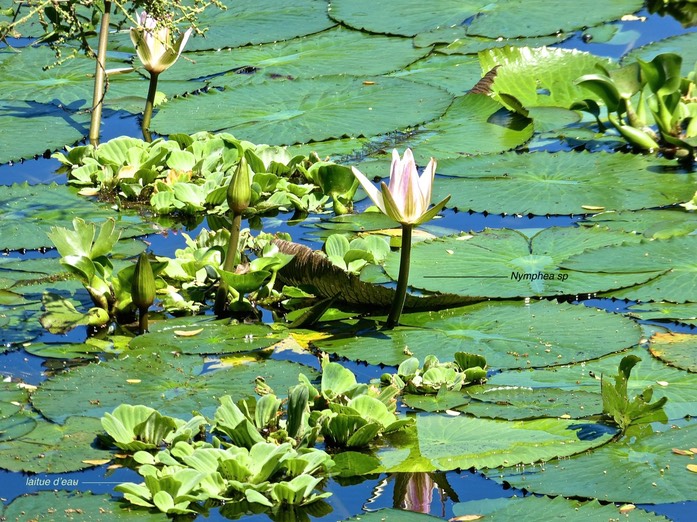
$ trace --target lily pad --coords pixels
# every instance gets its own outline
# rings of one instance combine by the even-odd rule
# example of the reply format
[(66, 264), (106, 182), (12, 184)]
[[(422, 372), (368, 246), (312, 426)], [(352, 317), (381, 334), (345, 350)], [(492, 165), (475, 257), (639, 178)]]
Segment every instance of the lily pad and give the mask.
[(649, 426), (629, 432), (620, 440), (591, 452), (568, 459), (547, 462), (544, 466), (529, 467), (524, 471), (511, 469), (493, 470), (487, 473), (495, 482), (506, 482), (515, 487), (521, 487), (533, 493), (593, 498), (603, 501), (628, 502), (647, 504), (690, 501), (697, 500), (697, 490), (693, 487), (694, 475), (685, 467), (694, 461), (689, 457), (674, 453), (672, 448), (685, 449), (693, 447), (697, 425), (693, 423), (683, 428), (667, 428), (654, 434)]
[(473, 399), (466, 404), (456, 409), (477, 417), (502, 419), (507, 420), (521, 420), (537, 418), (581, 418), (602, 413), (602, 401), (599, 394), (578, 390), (572, 391), (555, 388), (528, 388), (485, 385), (468, 388), (464, 390)]
[[(429, 52), (429, 48), (415, 48), (409, 39), (391, 37), (357, 32), (339, 26), (316, 34), (289, 40), (214, 52), (185, 53), (185, 57), (191, 60), (177, 62), (177, 67), (167, 71), (166, 78), (185, 80), (196, 78), (204, 78), (215, 75), (210, 81), (217, 86), (225, 86), (239, 83), (240, 78), (279, 76), (291, 76), (295, 78), (345, 74), (362, 77), (382, 74), (400, 69), (424, 56)], [(244, 74), (232, 74), (228, 71), (236, 71), (241, 68), (247, 69)]]
[(646, 283), (619, 290), (612, 291), (612, 297), (641, 301), (666, 301), (678, 303), (697, 301), (697, 281), (694, 254), (697, 250), (697, 235), (690, 235), (661, 240), (645, 241), (638, 244), (609, 246), (586, 252), (570, 257), (562, 263), (562, 267), (584, 272), (613, 274), (640, 273), (654, 273), (658, 270), (665, 270), (663, 274), (650, 280)]
[[(442, 118), (422, 126), (404, 144), (414, 148), (416, 161), (425, 165), (431, 155), (439, 160), (467, 155), (493, 154), (511, 149), (523, 144), (532, 137), (533, 127), (531, 120), (518, 114), (509, 111), (495, 100), (484, 94), (469, 94), (456, 98)], [(444, 184), (436, 183), (434, 189)]]
[(619, 361), (626, 355), (637, 355), (641, 360), (632, 370), (631, 377), (628, 382), (628, 395), (633, 398), (649, 386), (653, 387), (653, 401), (667, 396), (668, 402), (663, 407), (669, 419), (674, 420), (690, 416), (697, 416), (697, 382), (692, 374), (669, 366), (651, 356), (645, 347), (639, 347), (628, 351), (607, 356), (600, 359), (551, 369), (546, 369), (504, 372), (490, 376), (487, 383), (492, 386), (509, 386), (535, 389), (558, 388), (569, 391), (583, 390), (588, 392), (600, 394), (600, 379), (602, 375), (612, 376), (616, 374)]
[(144, 224), (138, 216), (125, 213), (118, 213), (104, 205), (97, 204), (83, 197), (78, 196), (75, 190), (66, 186), (53, 183), (48, 185), (31, 185), (24, 183), (0, 187), (0, 249), (16, 250), (21, 249), (37, 249), (53, 246), (47, 235), (52, 227), (60, 226), (72, 229), (72, 221), (77, 214), (86, 221), (101, 222), (109, 218), (116, 218), (118, 227), (123, 230), (122, 239), (153, 232), (152, 226)]
[(640, 233), (646, 237), (656, 239), (666, 239), (670, 237), (694, 233), (697, 229), (697, 213), (682, 210), (652, 209), (650, 210), (626, 211), (611, 211), (599, 213), (584, 220), (580, 225), (593, 224), (599, 224), (614, 230), (621, 230)]
[[(639, 242), (641, 237), (618, 232), (611, 232), (598, 228), (550, 227), (539, 232), (504, 229), (488, 229), (476, 235), (441, 238), (421, 242), (413, 246), (411, 259), (410, 286), (423, 290), (484, 297), (522, 297), (552, 295), (573, 295), (629, 286), (646, 281), (663, 273), (659, 270), (627, 274), (603, 274), (563, 270), (564, 260), (577, 253), (607, 245)], [(398, 254), (393, 253), (386, 259), (385, 270), (392, 279), (397, 279), (399, 264)], [(535, 235), (527, 237), (525, 232)]]
[(310, 369), (290, 362), (272, 360), (216, 369), (204, 364), (199, 356), (173, 356), (153, 350), (131, 352), (122, 358), (104, 363), (82, 366), (44, 381), (32, 397), (32, 405), (53, 422), (63, 423), (71, 414), (99, 418), (122, 403), (145, 404), (168, 416), (188, 418), (192, 411), (199, 411), (205, 415), (212, 415), (216, 405), (216, 397), (229, 394), (238, 399), (251, 394), (256, 377), (261, 377), (281, 396), (289, 387), (297, 383), (298, 374), (302, 372), (312, 379), (316, 374)]
[(23, 495), (14, 499), (6, 508), (2, 515), (8, 520), (23, 520), (50, 521), (63, 520), (105, 522), (126, 520), (149, 521), (161, 522), (168, 519), (161, 513), (153, 514), (145, 510), (138, 510), (126, 509), (122, 503), (111, 495), (105, 494), (98, 495), (90, 492), (58, 490), (54, 491), (42, 491), (32, 494)]
[(149, 333), (134, 338), (128, 346), (132, 349), (142, 348), (148, 350), (169, 350), (187, 354), (226, 354), (251, 351), (266, 348), (278, 342), (287, 336), (287, 330), (274, 330), (266, 324), (231, 324), (229, 320), (213, 320), (209, 318), (194, 317), (194, 318), (169, 320), (158, 322), (153, 322)]
[(521, 47), (542, 47), (560, 43), (569, 37), (563, 34), (550, 36), (510, 39), (494, 38), (470, 35), (466, 26), (454, 26), (452, 27), (443, 27), (424, 33), (420, 33), (414, 37), (414, 44), (418, 47), (438, 44), (434, 51), (444, 54), (475, 54), (481, 51), (493, 48), (510, 46)]
[[(370, 136), (420, 124), (440, 116), (451, 102), (451, 97), (443, 89), (387, 77), (358, 79), (350, 77), (327, 76), (314, 79), (276, 80), (255, 85), (245, 85), (221, 91), (212, 90), (204, 94), (174, 100), (153, 118), (153, 128), (160, 134), (196, 132), (201, 130), (226, 131), (254, 142), (273, 144), (290, 144), (350, 136)], [(220, 111), (221, 105), (231, 110)], [(409, 111), (401, 110), (408, 105)]]
[[(527, 304), (501, 301), (482, 303), (436, 312), (403, 314), (400, 327), (389, 330), (379, 330), (362, 323), (342, 334), (315, 343), (321, 350), (373, 364), (398, 365), (408, 357), (406, 351), (421, 360), (431, 353), (441, 361), (451, 360), (456, 350), (484, 355), (490, 368), (522, 368), (560, 365), (592, 359), (628, 348), (638, 342), (641, 334), (639, 327), (632, 321), (621, 316), (581, 306), (542, 301)], [(602, 342), (590, 342), (589, 339), (602, 339)]]
[(693, 303), (678, 304), (663, 302), (646, 303), (635, 305), (629, 307), (631, 314), (644, 320), (669, 320), (691, 325), (697, 327), (697, 304)]
[(481, 78), (481, 70), (478, 58), (474, 56), (432, 54), (427, 57), (417, 61), (397, 72), (391, 74), (391, 76), (436, 86), (443, 88), (455, 96), (463, 95), (471, 89)]
[(554, 3), (534, 1), (522, 3), (515, 0), (503, 0), (493, 4), (484, 0), (453, 0), (441, 1), (436, 4), (427, 4), (417, 0), (390, 0), (376, 4), (366, 0), (333, 0), (329, 16), (349, 26), (374, 32), (411, 36), (440, 27), (468, 25), (468, 33), (495, 38), (505, 37), (548, 35), (563, 31), (571, 31), (609, 20), (618, 19), (623, 15), (639, 10), (644, 5), (640, 0), (625, 0), (599, 5), (593, 0), (564, 0)]
[(336, 24), (327, 17), (327, 3), (322, 0), (290, 0), (281, 4), (273, 0), (224, 0), (220, 2), (227, 8), (223, 11), (213, 8), (207, 9), (199, 18), (200, 27), (208, 28), (204, 38), (193, 38), (187, 45), (187, 50), (217, 49), (285, 40), (304, 35), (319, 32)]
[(473, 467), (478, 469), (514, 466), (564, 456), (570, 456), (607, 443), (616, 432), (613, 428), (583, 421), (551, 419), (512, 422), (473, 418), (466, 416), (429, 415), (417, 415), (416, 425), (398, 436), (387, 437), (392, 445), (377, 451), (375, 455), (381, 462), (379, 469), (372, 472), (424, 472), (440, 470), (467, 469)]
[[(694, 71), (695, 63), (697, 60), (697, 34), (692, 32), (672, 37), (662, 39), (632, 50), (622, 58), (622, 63), (630, 63), (640, 59), (646, 61), (650, 61), (658, 55), (664, 53), (678, 53), (682, 58), (682, 62), (681, 75), (686, 77), (689, 73)], [(685, 10), (694, 10), (694, 6), (688, 7), (686, 5)]]
[(685, 334), (671, 332), (663, 333), (654, 333), (651, 339), (650, 350), (651, 354), (672, 366), (692, 372), (697, 372), (697, 335)]
[[(520, 522), (536, 522), (547, 519), (551, 516), (570, 522), (604, 521), (622, 519), (623, 513), (620, 506), (600, 504), (597, 500), (585, 502), (558, 497), (552, 498), (531, 495), (523, 498), (519, 497), (476, 500), (458, 503), (453, 506), (453, 512), (457, 517), (476, 516), (485, 517), (486, 521), (499, 522), (506, 522), (513, 520)], [(651, 522), (669, 521), (669, 519), (644, 510), (631, 508), (631, 520)]]
[(524, 107), (545, 106), (554, 106), (568, 108), (575, 102), (587, 97), (586, 90), (573, 82), (584, 74), (597, 73), (597, 66), (609, 67), (611, 62), (607, 59), (583, 52), (558, 48), (548, 48), (505, 47), (486, 50), (479, 53), (482, 71), (486, 73), (498, 65), (499, 67), (491, 90), (497, 95), (504, 93), (515, 97)]
[[(11, 139), (4, 139), (0, 141), (0, 164), (41, 155), (75, 143), (88, 134), (89, 115), (72, 113), (53, 105), (34, 102), (0, 100), (0, 126)], [(42, 140), (37, 140), (35, 136), (42, 136)], [(2, 237), (6, 237), (3, 232)]]
[(66, 419), (64, 426), (43, 420), (38, 420), (35, 428), (26, 435), (12, 440), (0, 442), (0, 468), (12, 471), (20, 471), (38, 473), (63, 473), (83, 469), (93, 465), (82, 461), (87, 460), (103, 459), (110, 454), (102, 450), (95, 449), (92, 445), (97, 432), (102, 428), (99, 420), (86, 417), (74, 416)]
[(644, 209), (677, 204), (689, 200), (694, 194), (697, 175), (673, 173), (675, 165), (672, 161), (646, 156), (585, 152), (553, 153), (540, 152), (525, 154), (510, 153), (494, 156), (464, 157), (455, 159), (444, 158), (438, 163), (438, 173), (459, 178), (455, 180), (440, 179), (434, 185), (433, 198), (436, 202), (448, 194), (453, 194), (449, 205), (464, 210), (493, 213), (553, 215), (588, 213), (588, 208), (610, 210)]

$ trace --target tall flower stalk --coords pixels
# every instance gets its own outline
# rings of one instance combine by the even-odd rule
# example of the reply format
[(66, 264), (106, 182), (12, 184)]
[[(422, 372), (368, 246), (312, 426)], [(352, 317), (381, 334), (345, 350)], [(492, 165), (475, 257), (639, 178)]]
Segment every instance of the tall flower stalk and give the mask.
[[(235, 172), (232, 176), (227, 192), (227, 200), (230, 211), (231, 222), (228, 246), (222, 269), (227, 272), (232, 272), (235, 267), (235, 261), (237, 257), (242, 215), (249, 206), (252, 194), (251, 187), (252, 172), (245, 157), (243, 155)], [(225, 280), (221, 277), (214, 304), (214, 312), (218, 315), (223, 314), (227, 305), (229, 289)]]
[(431, 158), (423, 173), (419, 176), (411, 149), (407, 149), (401, 159), (398, 152), (395, 148), (392, 154), (392, 160), (389, 183), (381, 182), (380, 190), (374, 186), (368, 178), (356, 168), (352, 168), (354, 174), (370, 198), (381, 212), (402, 225), (402, 241), (400, 257), (400, 267), (395, 295), (386, 325), (388, 329), (398, 325), (405, 302), (409, 275), (412, 232), (413, 228), (434, 218), (443, 208), (449, 200), (449, 195), (430, 209), (433, 183), (437, 164), (435, 159)]
[(171, 42), (170, 28), (161, 21), (143, 11), (139, 18), (139, 26), (130, 29), (130, 36), (140, 60), (150, 76), (149, 88), (141, 126), (146, 141), (150, 141), (149, 129), (157, 91), (157, 86), (159, 75), (173, 65), (178, 59), (192, 32), (191, 27), (182, 33), (175, 42)]

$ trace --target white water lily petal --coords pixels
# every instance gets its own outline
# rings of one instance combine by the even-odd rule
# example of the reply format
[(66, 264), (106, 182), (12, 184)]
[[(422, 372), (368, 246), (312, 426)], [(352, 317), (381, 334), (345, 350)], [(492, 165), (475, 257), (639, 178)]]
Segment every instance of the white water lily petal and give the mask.
[(158, 26), (158, 21), (144, 11), (139, 17), (139, 26), (130, 29), (130, 36), (139, 58), (146, 70), (154, 74), (159, 74), (173, 65), (179, 57), (191, 34), (192, 28), (187, 29), (172, 45), (169, 28), (165, 26)]
[(354, 175), (358, 180), (370, 199), (373, 201), (383, 214), (387, 214), (382, 194), (365, 175), (356, 168), (352, 166), (352, 171)]

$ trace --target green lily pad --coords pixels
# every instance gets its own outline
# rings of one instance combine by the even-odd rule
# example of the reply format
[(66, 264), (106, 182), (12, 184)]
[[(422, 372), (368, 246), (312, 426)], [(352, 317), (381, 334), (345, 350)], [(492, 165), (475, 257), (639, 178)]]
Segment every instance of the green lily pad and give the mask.
[[(487, 521), (497, 522), (506, 522), (513, 520), (520, 522), (536, 522), (547, 519), (551, 516), (570, 522), (604, 521), (622, 519), (623, 515), (618, 505), (602, 505), (596, 500), (585, 502), (558, 497), (552, 498), (531, 495), (523, 498), (519, 497), (477, 500), (457, 503), (453, 505), (453, 512), (456, 516), (463, 517), (469, 515), (475, 515), (484, 516)], [(669, 519), (641, 509), (632, 509), (630, 516), (632, 520), (651, 522), (669, 521)]]
[(391, 74), (391, 76), (436, 86), (443, 88), (455, 96), (463, 95), (471, 89), (481, 78), (481, 70), (478, 58), (474, 56), (432, 54), (427, 57), (417, 61), (397, 72)]
[(51, 378), (42, 383), (32, 397), (32, 405), (46, 417), (61, 424), (71, 415), (82, 415), (99, 418), (122, 403), (145, 404), (157, 410), (164, 415), (186, 418), (195, 410), (205, 415), (212, 415), (216, 404), (216, 398), (227, 393), (238, 399), (251, 394), (256, 377), (262, 377), (281, 396), (289, 387), (297, 383), (298, 374), (302, 372), (312, 379), (316, 374), (310, 369), (290, 362), (273, 360), (229, 366), (214, 370), (210, 365), (204, 365), (200, 357), (184, 355), (177, 357), (151, 349), (146, 351), (133, 351), (119, 359), (99, 364), (89, 364)]
[(521, 371), (509, 371), (489, 376), (487, 383), (492, 386), (520, 387), (535, 389), (558, 388), (569, 391), (581, 390), (600, 394), (600, 376), (605, 375), (611, 376), (616, 374), (619, 361), (626, 355), (637, 355), (641, 360), (632, 370), (631, 377), (628, 382), (628, 393), (630, 397), (636, 396), (649, 386), (653, 387), (653, 401), (667, 396), (668, 400), (664, 407), (668, 419), (679, 419), (688, 416), (697, 416), (697, 382), (692, 374), (669, 366), (651, 356), (646, 348), (640, 347), (618, 354), (613, 354), (599, 359), (548, 370), (544, 369)]
[(166, 78), (184, 80), (206, 77), (241, 68), (253, 68), (254, 72), (246, 74), (228, 74), (217, 76), (211, 80), (216, 86), (225, 86), (238, 83), (241, 79), (260, 76), (291, 76), (295, 78), (345, 74), (362, 77), (382, 74), (400, 69), (426, 55), (430, 49), (414, 47), (409, 39), (390, 37), (357, 32), (339, 26), (316, 34), (290, 40), (214, 52), (185, 53), (185, 57), (192, 61), (179, 60), (176, 68), (167, 71)]
[(26, 352), (36, 356), (45, 358), (68, 359), (76, 359), (95, 360), (98, 354), (104, 351), (93, 344), (83, 343), (32, 343), (23, 347)]
[[(138, 510), (128, 509), (118, 500), (110, 495), (106, 494), (97, 495), (90, 492), (57, 490), (55, 491), (42, 491), (17, 497), (6, 507), (3, 516), (8, 520), (31, 520), (52, 522), (58, 520), (105, 522), (126, 520), (151, 521), (163, 522), (168, 518), (162, 513), (150, 513), (146, 510)], [(63, 480), (80, 480), (67, 478)]]
[(31, 185), (24, 183), (7, 186), (0, 186), (0, 249), (16, 250), (21, 249), (37, 249), (53, 246), (47, 235), (52, 227), (60, 226), (72, 229), (72, 221), (77, 214), (85, 220), (99, 223), (111, 217), (117, 220), (117, 227), (123, 230), (122, 239), (153, 232), (152, 226), (144, 224), (138, 216), (115, 212), (107, 206), (98, 204), (77, 195), (75, 190), (66, 186), (53, 183), (48, 185)]
[(436, 201), (452, 193), (449, 205), (464, 210), (491, 213), (553, 215), (588, 213), (588, 211), (641, 209), (672, 205), (686, 201), (694, 195), (696, 176), (672, 173), (674, 162), (649, 156), (583, 152), (553, 153), (540, 152), (527, 154), (508, 153), (496, 156), (464, 157), (439, 161), (438, 173), (459, 178), (454, 180), (440, 179), (434, 184), (432, 199)]
[(636, 316), (643, 320), (669, 320), (691, 325), (697, 327), (697, 304), (693, 303), (678, 304), (663, 302), (646, 303), (635, 305), (629, 307), (632, 316)]
[(327, 3), (321, 0), (289, 0), (280, 4), (274, 0), (224, 0), (220, 2), (227, 8), (222, 11), (211, 7), (199, 16), (199, 25), (208, 29), (204, 38), (193, 38), (187, 45), (187, 50), (217, 49), (284, 40), (321, 31), (335, 25), (327, 16)]
[[(622, 274), (608, 274), (562, 270), (567, 258), (583, 251), (608, 245), (638, 242), (642, 238), (621, 232), (611, 232), (598, 228), (550, 227), (539, 232), (529, 231), (532, 237), (527, 237), (523, 231), (507, 229), (488, 229), (477, 235), (440, 238), (415, 244), (412, 249), (409, 284), (413, 287), (424, 290), (482, 297), (523, 297), (549, 295), (573, 295), (629, 286), (646, 281), (663, 273), (659, 270)], [(399, 268), (399, 254), (392, 253), (386, 258), (385, 269), (387, 275), (396, 280)]]
[(625, 211), (614, 211), (602, 212), (586, 219), (581, 225), (592, 224), (600, 224), (610, 229), (641, 233), (646, 237), (656, 239), (666, 239), (670, 237), (690, 234), (697, 230), (697, 213), (682, 210), (651, 209), (653, 210)]
[(514, 96), (524, 107), (541, 106), (555, 106), (568, 108), (575, 102), (587, 97), (586, 90), (573, 82), (584, 74), (597, 73), (597, 66), (609, 67), (611, 63), (608, 59), (602, 58), (583, 52), (558, 48), (533, 48), (506, 47), (486, 50), (478, 53), (483, 73), (500, 65), (491, 90), (497, 95), (503, 93)]
[(609, 246), (586, 252), (570, 257), (562, 263), (562, 267), (584, 272), (613, 274), (640, 273), (654, 273), (658, 270), (664, 270), (663, 274), (650, 280), (646, 283), (619, 290), (612, 291), (612, 297), (641, 301), (666, 301), (678, 303), (697, 301), (697, 281), (694, 254), (697, 250), (697, 235), (690, 235), (661, 240), (645, 241), (638, 244)]
[(692, 372), (697, 372), (697, 335), (668, 332), (666, 333), (656, 333), (651, 337), (650, 351), (652, 355), (672, 366)]
[[(0, 141), (0, 164), (44, 154), (77, 142), (88, 134), (89, 114), (74, 114), (56, 106), (34, 102), (0, 100), (0, 126), (11, 139), (4, 139)], [(39, 135), (43, 136), (41, 140), (34, 139)], [(2, 237), (6, 237), (3, 232)]]
[(12, 471), (20, 471), (36, 473), (63, 473), (83, 469), (93, 465), (81, 461), (109, 458), (109, 453), (92, 447), (96, 434), (102, 428), (99, 420), (93, 418), (73, 416), (66, 419), (65, 424), (61, 425), (39, 419), (34, 429), (26, 435), (12, 440), (0, 442), (0, 468)]
[[(512, 149), (523, 144), (532, 137), (533, 127), (531, 120), (515, 113), (511, 113), (495, 100), (483, 94), (468, 94), (455, 99), (442, 118), (422, 126), (404, 144), (414, 149), (417, 162), (425, 165), (430, 156), (440, 159), (452, 158), (470, 154), (476, 155), (497, 153)], [(444, 184), (436, 183), (434, 189)]]
[[(543, 301), (538, 301), (528, 304), (501, 301), (480, 303), (469, 306), (440, 311), (403, 314), (400, 327), (389, 330), (378, 330), (359, 323), (358, 328), (349, 330), (350, 336), (338, 335), (315, 343), (321, 350), (373, 364), (398, 365), (408, 357), (405, 350), (421, 360), (431, 353), (443, 361), (452, 359), (456, 350), (484, 355), (490, 368), (519, 368), (562, 365), (592, 359), (628, 348), (638, 342), (641, 334), (640, 329), (634, 322), (621, 316), (581, 306)], [(601, 343), (588, 341), (587, 339), (602, 339)]]
[(440, 27), (468, 25), (468, 33), (495, 38), (502, 37), (506, 38), (524, 36), (550, 35), (561, 31), (571, 31), (609, 20), (618, 19), (623, 15), (639, 10), (644, 5), (640, 0), (625, 0), (599, 5), (593, 0), (565, 0), (553, 3), (538, 1), (521, 3), (515, 0), (503, 0), (492, 4), (484, 0), (443, 0), (433, 5), (414, 0), (401, 1), (390, 0), (377, 4), (364, 0), (333, 0), (329, 13), (331, 17), (349, 26), (374, 32), (411, 36)]
[(546, 461), (556, 457), (569, 456), (606, 444), (616, 432), (613, 428), (584, 421), (553, 419), (545, 419), (513, 422), (474, 418), (466, 416), (429, 415), (417, 415), (415, 427), (408, 428), (399, 436), (388, 437), (391, 446), (377, 450), (376, 455), (381, 463), (380, 468), (373, 472), (423, 472), (475, 468), (479, 469), (515, 466), (519, 464)]
[(226, 354), (251, 351), (266, 348), (279, 342), (288, 335), (287, 330), (274, 330), (266, 324), (231, 324), (229, 320), (213, 320), (209, 318), (194, 317), (190, 318), (169, 320), (152, 323), (149, 333), (134, 338), (129, 345), (130, 349), (163, 350), (174, 351), (187, 354)]
[(602, 413), (602, 401), (599, 394), (580, 390), (570, 391), (557, 388), (530, 388), (485, 385), (467, 388), (463, 390), (473, 399), (466, 404), (456, 409), (477, 417), (502, 419), (507, 420), (521, 420), (537, 418), (581, 418)]
[[(682, 58), (681, 76), (686, 76), (695, 69), (695, 63), (697, 60), (697, 34), (692, 32), (676, 36), (659, 40), (633, 50), (623, 56), (622, 63), (630, 63), (640, 59), (646, 61), (650, 61), (658, 55), (664, 53), (678, 53)], [(686, 7), (684, 8), (687, 10), (691, 9)]]
[(475, 54), (481, 51), (493, 48), (510, 46), (521, 47), (542, 47), (560, 43), (569, 36), (562, 34), (550, 36), (510, 39), (494, 38), (470, 35), (466, 26), (454, 26), (452, 27), (443, 27), (424, 33), (420, 33), (414, 37), (414, 45), (418, 47), (427, 46), (438, 44), (435, 51), (444, 54)]
[(593, 498), (603, 501), (626, 502), (649, 504), (697, 500), (697, 491), (694, 487), (694, 475), (685, 467), (695, 461), (691, 458), (673, 453), (672, 448), (685, 449), (693, 448), (697, 424), (693, 423), (683, 428), (667, 428), (654, 434), (649, 425), (640, 430), (633, 430), (618, 441), (591, 452), (568, 459), (547, 462), (543, 467), (528, 468), (522, 473), (518, 470), (505, 469), (489, 472), (489, 477), (500, 483), (505, 481), (514, 487), (522, 487), (531, 492), (543, 494)]
[[(290, 144), (350, 136), (370, 136), (420, 124), (440, 116), (451, 102), (451, 97), (439, 88), (393, 78), (365, 78), (375, 83), (366, 83), (363, 79), (333, 76), (314, 79), (276, 80), (255, 85), (245, 85), (221, 91), (212, 90), (204, 94), (175, 99), (153, 118), (153, 129), (162, 134), (196, 132), (201, 130), (226, 131), (254, 142), (273, 144)], [(221, 111), (220, 106), (231, 107), (229, 111)], [(409, 111), (401, 110), (406, 106), (410, 107)]]

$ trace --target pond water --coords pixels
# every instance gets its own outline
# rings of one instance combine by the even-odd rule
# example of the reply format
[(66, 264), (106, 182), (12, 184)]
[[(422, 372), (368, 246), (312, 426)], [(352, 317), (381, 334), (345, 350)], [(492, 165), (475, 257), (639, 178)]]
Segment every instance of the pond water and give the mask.
[[(313, 520), (335, 521), (385, 508), (404, 508), (427, 513), (440, 518), (450, 518), (460, 513), (453, 507), (462, 502), (527, 495), (526, 489), (511, 487), (507, 479), (500, 483), (483, 474), (467, 469), (430, 474), (430, 486), (420, 493), (425, 496), (420, 507), (414, 498), (407, 502), (402, 496), (408, 475), (401, 473), (371, 475), (346, 479), (329, 479), (323, 490), (334, 493), (326, 501), (332, 512), (321, 516), (310, 515)], [(91, 470), (57, 474), (38, 473), (34, 474), (16, 473), (0, 470), (0, 497), (6, 506), (23, 494), (46, 490), (89, 491), (96, 493), (111, 493), (115, 484), (127, 481), (139, 482), (140, 476), (128, 469), (109, 470), (99, 467)], [(582, 31), (559, 45), (566, 49), (577, 49), (617, 59), (633, 49), (670, 36), (691, 33), (670, 17), (662, 17), (642, 11), (638, 15), (647, 18), (643, 21), (624, 21), (610, 24), (618, 29), (613, 36), (604, 35), (609, 42), (597, 43), (604, 34), (600, 30), (594, 39), (583, 38)], [(541, 230), (553, 227), (572, 227), (584, 219), (584, 215), (556, 215), (510, 214), (458, 211), (447, 209), (436, 223), (440, 227), (465, 232), (481, 232), (487, 229), (506, 229), (524, 230), (532, 237), (531, 229)], [(0, 354), (0, 375), (36, 386), (69, 363), (57, 362), (33, 355), (20, 348)], [(54, 173), (60, 165), (55, 159), (37, 158), (0, 166), (0, 184), (8, 186), (17, 183), (27, 182), (31, 184), (66, 183), (66, 175)], [(321, 248), (322, 243), (307, 225), (315, 216), (303, 223), (287, 225), (288, 214), (263, 219), (265, 232), (289, 232), (294, 240), (315, 248)], [(175, 230), (145, 237), (150, 250), (160, 255), (172, 256), (176, 250), (184, 246), (183, 231), (194, 237), (207, 225), (205, 220), (195, 228)], [(140, 137), (138, 118), (126, 112), (118, 112), (106, 118), (102, 128), (102, 142), (122, 135)], [(673, 502), (645, 505), (635, 502), (640, 507), (678, 522), (693, 520), (697, 509), (697, 502)], [(628, 314), (636, 301), (579, 295), (569, 297), (570, 302), (619, 314)], [(372, 365), (336, 357), (346, 367), (353, 371), (361, 383), (378, 377), (384, 370), (382, 365)], [(694, 327), (673, 322), (642, 320), (646, 336), (657, 330), (693, 334)], [(42, 334), (32, 342), (83, 342), (87, 336), (85, 328), (77, 328), (67, 335)], [(282, 351), (272, 355), (272, 359), (299, 362), (311, 368), (320, 369), (316, 355)], [(537, 140), (532, 149), (546, 151), (567, 151), (571, 149), (568, 140)], [(45, 252), (6, 251), (4, 257), (9, 259), (58, 258), (56, 250)], [(269, 520), (268, 515), (245, 515), (244, 520)], [(207, 518), (212, 520), (224, 518), (214, 508)], [(363, 210), (368, 204), (364, 201), (357, 204), (357, 210)], [(272, 322), (271, 313), (264, 312), (265, 322)], [(401, 403), (400, 412), (410, 410)]]

